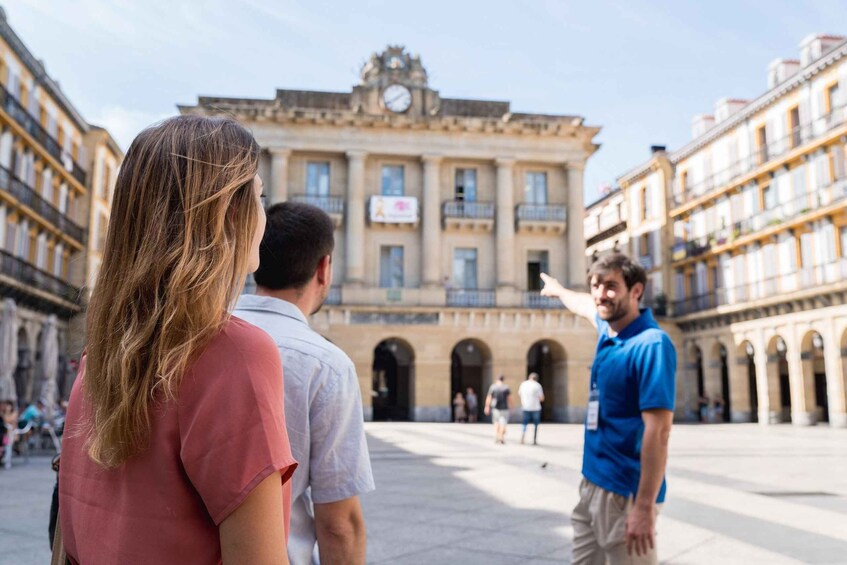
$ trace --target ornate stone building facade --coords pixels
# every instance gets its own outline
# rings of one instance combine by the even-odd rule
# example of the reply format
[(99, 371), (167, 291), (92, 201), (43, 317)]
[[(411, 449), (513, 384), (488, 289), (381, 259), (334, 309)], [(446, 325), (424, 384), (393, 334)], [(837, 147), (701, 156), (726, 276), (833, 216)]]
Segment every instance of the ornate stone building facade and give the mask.
[(430, 87), (422, 61), (399, 47), (391, 47), (366, 62), (359, 82), (349, 93), (278, 90), (272, 99), (200, 98), (196, 105), (179, 107), (185, 113), (234, 115), (252, 130), (265, 151), (260, 171), (274, 203), (288, 199), (312, 202), (327, 211), (336, 221), (336, 250), (333, 260), (335, 286), (328, 305), (311, 320), (314, 327), (352, 356), (359, 374), (367, 418), (449, 421), (453, 393), (472, 385), (482, 397), (493, 379), (504, 373), (514, 389), (530, 369), (539, 370), (549, 400), (544, 417), (562, 421), (579, 421), (586, 401), (588, 374), (595, 339), (592, 327), (539, 295), (539, 272), (547, 271), (575, 286), (584, 286), (583, 171), (586, 161), (597, 148), (592, 140), (600, 128), (584, 125), (582, 117), (516, 113), (508, 102), (446, 98)]
[(66, 394), (71, 381), (67, 368), (69, 360), (79, 354), (84, 337), (84, 326), (81, 319), (85, 296), (80, 291), (92, 269), (96, 268), (99, 238), (89, 233), (90, 227), (108, 221), (110, 191), (106, 191), (103, 178), (102, 172), (106, 166), (114, 174), (123, 154), (106, 131), (87, 124), (11, 27), (0, 8), (0, 297), (16, 338), (11, 346), (15, 353), (3, 352), (5, 365), (16, 357), (15, 367), (11, 367), (13, 388), (4, 383), (2, 394), (26, 402), (38, 396), (48, 363), (44, 357), (46, 329), (56, 327), (59, 357), (57, 364), (59, 392)]
[[(692, 142), (670, 153), (660, 152), (619, 179), (629, 218), (642, 218), (651, 230), (658, 230), (661, 245), (653, 250), (662, 258), (661, 279), (673, 319), (683, 334), (679, 347), (686, 364), (679, 383), (683, 391), (685, 416), (695, 419), (700, 398), (721, 399), (720, 420), (847, 426), (847, 214), (847, 40), (841, 36), (811, 35), (801, 43), (799, 60), (776, 59), (768, 69), (768, 90), (754, 100), (721, 99), (716, 105), (714, 114), (695, 117)], [(639, 238), (639, 228), (630, 222), (628, 229), (633, 244)]]

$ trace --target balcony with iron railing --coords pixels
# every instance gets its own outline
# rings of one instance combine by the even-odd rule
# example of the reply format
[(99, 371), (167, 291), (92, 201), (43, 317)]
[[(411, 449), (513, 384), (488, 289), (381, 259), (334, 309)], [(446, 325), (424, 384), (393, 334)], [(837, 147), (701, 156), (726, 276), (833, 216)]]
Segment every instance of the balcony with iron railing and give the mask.
[(847, 258), (842, 258), (828, 263), (801, 268), (787, 273), (767, 277), (761, 280), (725, 288), (718, 288), (713, 291), (679, 300), (673, 302), (673, 316), (681, 316), (713, 309), (721, 306), (732, 305), (779, 296), (787, 296), (791, 293), (847, 280)]
[(564, 233), (566, 225), (567, 215), (567, 206), (558, 204), (545, 204), (523, 203), (515, 206), (515, 213), (516, 227), (519, 231)]
[(74, 222), (14, 175), (6, 168), (0, 166), (0, 190), (5, 190), (22, 204), (29, 207), (37, 214), (42, 217), (50, 224), (80, 243), (85, 244), (87, 238), (85, 230)]
[(531, 309), (563, 309), (564, 306), (560, 299), (541, 295), (539, 291), (523, 291), (523, 307)]
[(319, 208), (328, 214), (333, 221), (336, 228), (340, 226), (343, 220), (344, 208), (344, 199), (341, 197), (325, 195), (296, 194), (290, 197), (290, 201), (295, 202), (308, 204)]
[(4, 86), (0, 83), (0, 107), (46, 150), (49, 154), (62, 164), (65, 169), (78, 181), (85, 186), (86, 180), (86, 173), (67, 152), (63, 150), (57, 140), (53, 138)]
[(810, 143), (822, 138), (835, 128), (847, 122), (847, 106), (840, 105), (821, 117), (794, 127), (788, 134), (756, 149), (750, 154), (735, 161), (726, 168), (714, 173), (695, 183), (682, 186), (680, 177), (674, 178), (673, 202), (674, 206), (682, 206), (691, 200), (705, 195), (715, 190), (731, 184), (772, 167), (778, 166), (782, 158)]
[(446, 230), (450, 228), (457, 229), (465, 228), (473, 230), (490, 231), (493, 229), (494, 221), (495, 207), (492, 202), (480, 202), (472, 201), (452, 200), (443, 202), (442, 207), (442, 223)]
[(676, 242), (670, 249), (672, 261), (679, 261), (703, 255), (726, 244), (745, 241), (745, 237), (770, 228), (796, 221), (806, 215), (846, 201), (847, 199), (847, 178), (840, 178), (825, 187), (812, 190), (766, 210), (758, 212), (747, 218), (733, 223), (731, 227), (725, 227), (702, 236)]
[(76, 304), (79, 298), (80, 290), (75, 287), (27, 262), (22, 259), (11, 254), (4, 250), (0, 250), (0, 273), (9, 277), (21, 284), (26, 288), (42, 291), (48, 293), (72, 303)]
[(496, 290), (462, 289), (450, 289), (446, 291), (446, 298), (447, 306), (458, 307), (484, 308), (496, 306)]

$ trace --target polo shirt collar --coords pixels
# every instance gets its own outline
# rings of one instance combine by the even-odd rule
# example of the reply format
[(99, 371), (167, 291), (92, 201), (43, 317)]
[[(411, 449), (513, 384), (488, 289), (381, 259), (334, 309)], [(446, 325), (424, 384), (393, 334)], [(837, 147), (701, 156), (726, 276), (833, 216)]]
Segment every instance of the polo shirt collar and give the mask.
[(648, 308), (642, 308), (640, 311), (640, 315), (635, 319), (615, 336), (613, 337), (606, 335), (607, 339), (617, 342), (622, 341), (634, 336), (651, 327), (658, 327), (650, 309)]
[(284, 300), (272, 297), (266, 296), (249, 295), (245, 294), (240, 296), (237, 302), (236, 308), (241, 310), (267, 312), (274, 313), (294, 319), (308, 326), (308, 320), (300, 309), (294, 304)]

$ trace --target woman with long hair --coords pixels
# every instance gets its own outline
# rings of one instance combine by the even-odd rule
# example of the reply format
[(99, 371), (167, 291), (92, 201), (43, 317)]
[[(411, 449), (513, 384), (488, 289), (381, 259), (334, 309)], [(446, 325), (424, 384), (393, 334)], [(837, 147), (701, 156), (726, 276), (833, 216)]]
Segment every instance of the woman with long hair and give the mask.
[(284, 420), (282, 370), (278, 349), (266, 333), (228, 314), (248, 274), (258, 268), (260, 243), (265, 224), (258, 170), (259, 146), (247, 130), (232, 119), (177, 116), (145, 130), (132, 142), (118, 175), (103, 258), (87, 313), (87, 346), (70, 399), (59, 478), (60, 519), (67, 555), (74, 563), (288, 563), (286, 555), (290, 486), (288, 481), (296, 465), (291, 456)]

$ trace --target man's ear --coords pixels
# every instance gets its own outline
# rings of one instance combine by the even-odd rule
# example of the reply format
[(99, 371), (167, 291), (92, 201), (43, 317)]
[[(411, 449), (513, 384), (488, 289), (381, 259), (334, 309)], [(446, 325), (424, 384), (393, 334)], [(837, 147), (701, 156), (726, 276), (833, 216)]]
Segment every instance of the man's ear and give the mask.
[(319, 284), (325, 286), (329, 284), (332, 266), (331, 263), (331, 255), (326, 255), (320, 259), (317, 269), (316, 273), (318, 280)]
[(636, 297), (638, 301), (643, 297), (645, 288), (643, 284), (639, 282), (634, 284), (631, 291)]

